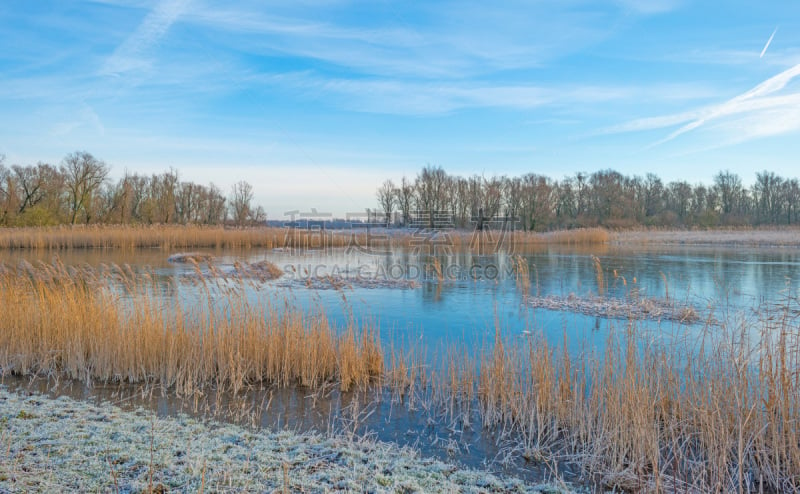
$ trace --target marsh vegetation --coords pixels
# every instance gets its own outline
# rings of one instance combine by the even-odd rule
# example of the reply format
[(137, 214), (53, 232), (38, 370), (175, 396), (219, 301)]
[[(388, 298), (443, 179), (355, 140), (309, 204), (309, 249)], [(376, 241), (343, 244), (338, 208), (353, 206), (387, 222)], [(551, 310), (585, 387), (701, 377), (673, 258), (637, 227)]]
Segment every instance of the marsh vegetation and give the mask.
[[(209, 277), (218, 268), (190, 258), (183, 269), (200, 274), (170, 281), (157, 272), (112, 264), (97, 266), (22, 262), (0, 268), (0, 367), (4, 375), (38, 376), (53, 381), (69, 379), (91, 384), (142, 385), (189, 400), (216, 391), (238, 396), (265, 387), (307, 390), (303, 393), (354, 392), (410, 410), (424, 410), (428, 423), (455, 430), (479, 430), (492, 437), (501, 452), (497, 461), (544, 466), (548, 472), (572, 471), (570, 479), (598, 487), (640, 491), (758, 491), (787, 492), (800, 489), (800, 314), (790, 291), (780, 304), (768, 304), (749, 310), (709, 309), (717, 318), (695, 318), (652, 326), (640, 321), (635, 313), (588, 340), (566, 326), (555, 339), (552, 330), (532, 324), (522, 334), (508, 331), (500, 317), (477, 339), (426, 341), (386, 336), (396, 330), (347, 310), (337, 319), (321, 305), (300, 305), (270, 279), (248, 276), (244, 268)], [(602, 299), (622, 289), (628, 301), (645, 287), (607, 267), (599, 258), (589, 256), (583, 268), (594, 286), (580, 298), (602, 306)], [(542, 289), (538, 267), (517, 256), (509, 258), (520, 305), (535, 298)], [(446, 277), (446, 267), (437, 259), (424, 285), (446, 290), (459, 283)], [(676, 282), (663, 273), (656, 277), (666, 300), (678, 300)], [(341, 286), (331, 290), (346, 306), (351, 295)], [(183, 294), (164, 299), (166, 289)], [(70, 246), (86, 245), (69, 237)]]

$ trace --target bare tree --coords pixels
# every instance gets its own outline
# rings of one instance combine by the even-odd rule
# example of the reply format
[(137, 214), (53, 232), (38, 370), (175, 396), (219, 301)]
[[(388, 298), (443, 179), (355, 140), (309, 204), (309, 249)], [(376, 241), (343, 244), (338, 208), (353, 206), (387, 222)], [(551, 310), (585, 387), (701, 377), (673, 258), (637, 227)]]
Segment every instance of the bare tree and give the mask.
[(105, 180), (109, 172), (109, 167), (102, 161), (97, 159), (89, 153), (84, 151), (78, 151), (67, 155), (62, 162), (61, 167), (69, 197), (70, 223), (75, 224), (82, 213), (87, 224), (91, 221), (92, 213), (92, 202), (93, 196)]
[(154, 208), (153, 214), (156, 222), (166, 224), (174, 222), (177, 216), (176, 209), (176, 196), (179, 179), (177, 171), (172, 169), (159, 175), (153, 175), (150, 181), (151, 195)]
[(4, 165), (5, 159), (5, 155), (0, 154), (0, 224), (4, 225), (8, 224), (9, 218), (12, 215), (15, 208), (15, 201), (12, 200), (12, 196), (15, 188), (11, 172)]
[(417, 209), (427, 216), (429, 228), (434, 228), (436, 225), (437, 214), (441, 213), (447, 180), (447, 173), (440, 167), (436, 167), (429, 165), (424, 167), (416, 179), (415, 189), (416, 193)]
[(242, 226), (246, 224), (251, 218), (251, 206), (253, 195), (252, 187), (247, 181), (240, 181), (232, 186), (230, 201), (230, 209), (233, 220), (237, 225)]
[(50, 186), (57, 185), (59, 181), (59, 173), (57, 169), (51, 165), (39, 162), (36, 166), (27, 166), (23, 167), (18, 165), (13, 166), (12, 169), (14, 175), (20, 201), (17, 213), (22, 214), (27, 209), (37, 205), (44, 200), (47, 194), (53, 192)]
[(781, 195), (783, 199), (784, 207), (786, 214), (787, 224), (798, 223), (798, 206), (800, 203), (800, 181), (796, 178), (791, 178), (783, 181), (781, 189)]
[(544, 230), (548, 227), (555, 209), (556, 210), (554, 188), (547, 177), (531, 173), (522, 177), (522, 193), (523, 197), (520, 206), (520, 210), (523, 221), (523, 228), (530, 231)]
[(183, 182), (177, 187), (176, 198), (176, 219), (180, 224), (194, 223), (198, 222), (198, 212), (200, 204), (199, 202), (200, 196), (199, 192), (202, 187), (192, 182)]
[(783, 179), (772, 172), (764, 171), (756, 174), (756, 181), (753, 186), (753, 197), (757, 213), (758, 220), (770, 223), (777, 223), (781, 215), (782, 203), (781, 195), (780, 193), (783, 186)]
[(413, 204), (415, 192), (414, 191), (414, 186), (405, 176), (401, 178), (401, 183), (395, 191), (395, 195), (402, 217), (403, 225), (407, 226), (410, 221), (411, 211)]
[(388, 228), (391, 222), (391, 215), (394, 208), (395, 200), (395, 184), (390, 180), (386, 180), (378, 189), (376, 194), (379, 204), (383, 211), (385, 218), (385, 223)]
[(267, 213), (261, 205), (258, 205), (255, 209), (251, 214), (251, 221), (258, 224), (263, 223), (267, 220)]
[(743, 191), (742, 184), (740, 177), (734, 173), (727, 171), (720, 171), (714, 178), (714, 191), (718, 194), (723, 215), (730, 215), (736, 213), (740, 203)]
[(205, 218), (204, 222), (208, 224), (218, 224), (226, 221), (227, 214), (226, 199), (220, 189), (215, 184), (211, 183), (207, 189), (206, 196), (203, 201), (203, 209), (205, 212)]
[(485, 216), (489, 218), (494, 218), (499, 214), (503, 205), (504, 189), (505, 177), (493, 177), (489, 179), (484, 178), (482, 186), (483, 190), (483, 197), (482, 206)]
[(692, 187), (687, 181), (677, 181), (676, 182), (672, 182), (668, 185), (667, 202), (667, 207), (676, 213), (681, 222), (685, 224), (690, 210), (692, 195)]
[(654, 217), (661, 213), (665, 207), (664, 200), (665, 193), (663, 183), (659, 177), (652, 173), (647, 173), (642, 185), (643, 191), (643, 197), (642, 199), (645, 217)]
[(456, 225), (462, 228), (467, 227), (471, 222), (470, 212), (469, 181), (462, 177), (454, 177), (451, 185), (452, 189), (453, 215)]

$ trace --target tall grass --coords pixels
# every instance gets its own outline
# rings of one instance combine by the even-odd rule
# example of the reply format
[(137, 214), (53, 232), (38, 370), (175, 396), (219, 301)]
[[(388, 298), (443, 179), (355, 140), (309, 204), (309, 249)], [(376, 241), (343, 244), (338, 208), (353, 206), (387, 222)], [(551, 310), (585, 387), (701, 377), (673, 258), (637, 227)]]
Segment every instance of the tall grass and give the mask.
[[(220, 293), (199, 289), (192, 301), (159, 299), (151, 277), (116, 267), (105, 273), (69, 268), (59, 265), (27, 266), (0, 272), (0, 369), (5, 373), (73, 378), (90, 383), (96, 381), (158, 384), (186, 395), (211, 387), (236, 392), (252, 384), (298, 385), (314, 387), (335, 381), (344, 390), (363, 385), (382, 374), (383, 364), (377, 328), (368, 327), (332, 328), (324, 315), (310, 316), (295, 310), (282, 310), (248, 301), (242, 291), (230, 290)], [(125, 287), (123, 292), (114, 288), (113, 280)]]
[(678, 345), (659, 345), (631, 327), (622, 335), (609, 337), (603, 355), (585, 355), (579, 358), (566, 352), (567, 338), (562, 347), (554, 347), (541, 337), (530, 339), (527, 345), (510, 345), (498, 337), (495, 345), (482, 356), (479, 398), (484, 425), (519, 431), (519, 450), (526, 456), (542, 458), (568, 458), (602, 486), (636, 491), (735, 492), (800, 492), (800, 335), (797, 324), (786, 315), (781, 320), (754, 324), (742, 321), (722, 328), (718, 334)]
[(562, 344), (554, 344), (536, 330), (524, 340), (507, 338), (498, 323), (493, 340), (474, 348), (458, 342), (429, 353), (417, 340), (391, 346), (384, 355), (377, 329), (371, 325), (333, 328), (323, 315), (308, 315), (288, 307), (279, 309), (249, 302), (244, 290), (213, 291), (200, 285), (196, 301), (170, 306), (153, 294), (150, 278), (117, 267), (103, 273), (54, 265), (0, 270), (0, 364), (1, 372), (100, 381), (161, 384), (187, 396), (213, 387), (237, 392), (255, 384), (318, 387), (335, 383), (345, 390), (372, 385), (382, 387), (409, 406), (462, 427), (485, 427), (516, 456), (554, 466), (571, 464), (602, 489), (665, 492), (799, 492), (800, 488), (800, 317), (789, 308), (755, 317), (730, 317), (723, 325), (699, 332), (695, 337), (651, 334), (631, 323), (620, 332), (611, 332), (602, 349), (573, 354), (566, 331)]
[(186, 226), (172, 225), (138, 226), (95, 225), (91, 226), (67, 226), (32, 228), (12, 228), (0, 230), (0, 249), (45, 249), (54, 250), (77, 249), (118, 249), (159, 248), (164, 250), (202, 248), (278, 248), (283, 247), (304, 248), (346, 247), (351, 240), (349, 236), (321, 230), (272, 228), (242, 228), (236, 229), (212, 226)]
[[(363, 229), (343, 230), (328, 230), (293, 228), (226, 228), (219, 226), (194, 226), (166, 225), (144, 226), (114, 225), (96, 225), (92, 226), (70, 226), (0, 229), (0, 249), (41, 249), (56, 250), (79, 249), (118, 249), (159, 248), (165, 250), (207, 248), (304, 248), (319, 249), (345, 247), (364, 249), (387, 245), (402, 247), (425, 245), (425, 233), (398, 230), (389, 232), (371, 233)], [(495, 235), (494, 247), (531, 246), (553, 244), (576, 245), (588, 245), (609, 242), (609, 233), (602, 229), (594, 228), (545, 233), (510, 232), (505, 236)], [(469, 246), (474, 233), (466, 231), (448, 232), (446, 241), (455, 246)]]

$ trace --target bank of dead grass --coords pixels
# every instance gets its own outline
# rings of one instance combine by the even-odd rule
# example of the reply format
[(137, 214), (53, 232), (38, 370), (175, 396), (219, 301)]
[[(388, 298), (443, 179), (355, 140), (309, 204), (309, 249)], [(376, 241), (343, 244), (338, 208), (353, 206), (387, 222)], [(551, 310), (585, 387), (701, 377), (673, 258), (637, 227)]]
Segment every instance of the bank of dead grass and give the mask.
[(606, 230), (599, 228), (578, 229), (544, 233), (496, 230), (480, 232), (460, 231), (399, 230), (369, 229), (362, 227), (340, 230), (268, 227), (230, 228), (220, 226), (176, 225), (91, 225), (87, 226), (74, 226), (7, 228), (0, 230), (0, 249), (34, 249), (57, 250), (84, 249), (129, 249), (156, 248), (168, 251), (203, 249), (296, 248), (303, 249), (321, 249), (349, 247), (360, 250), (389, 246), (470, 246), (479, 249), (556, 244), (563, 245), (588, 245), (608, 243), (610, 236)]

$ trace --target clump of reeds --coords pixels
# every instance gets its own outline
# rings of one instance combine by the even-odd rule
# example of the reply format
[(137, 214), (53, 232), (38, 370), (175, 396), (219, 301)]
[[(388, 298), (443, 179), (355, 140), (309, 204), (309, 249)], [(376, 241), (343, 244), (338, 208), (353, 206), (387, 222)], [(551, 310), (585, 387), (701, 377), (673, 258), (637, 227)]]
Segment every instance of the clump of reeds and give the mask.
[(479, 348), (466, 349), (451, 345), (426, 357), (439, 372), (426, 371), (426, 360), (416, 352), (405, 354), (394, 349), (389, 364), (387, 385), (402, 387), (403, 393), (429, 414), (466, 426), (476, 418), (492, 435), (521, 457), (556, 468), (566, 464), (582, 472), (585, 479), (604, 489), (638, 492), (800, 492), (800, 323), (788, 310), (781, 315), (774, 313), (755, 320), (729, 320), (693, 340), (682, 334), (656, 340), (632, 324), (619, 333), (611, 332), (602, 349), (575, 354), (565, 333), (562, 345), (554, 345), (540, 332), (529, 333), (524, 343), (507, 338), (497, 324), (494, 341)]
[(523, 297), (527, 297), (530, 293), (531, 283), (529, 266), (527, 261), (522, 255), (516, 255), (511, 259), (513, 272), (515, 273), (515, 278), (517, 286), (523, 295)]
[(436, 277), (438, 282), (441, 283), (444, 281), (444, 273), (442, 265), (438, 258), (434, 256), (432, 264), (432, 268)]
[[(242, 290), (211, 291), (201, 286), (187, 299), (176, 298), (168, 305), (158, 296), (159, 290), (150, 276), (115, 267), (106, 272), (70, 269), (57, 264), (8, 268), (0, 277), (0, 372), (17, 374), (66, 377), (86, 381), (148, 383), (175, 389), (181, 395), (210, 387), (236, 392), (252, 384), (299, 385), (313, 387), (336, 381), (344, 390), (365, 384), (382, 373), (382, 355), (377, 328), (331, 327), (325, 315), (310, 316), (288, 306), (280, 310), (270, 304), (249, 302)], [(119, 285), (124, 287), (124, 297), (120, 298)]]
[(604, 355), (587, 355), (577, 359), (562, 347), (553, 347), (543, 338), (530, 338), (526, 346), (511, 346), (499, 339), (482, 357), (480, 403), (484, 424), (502, 430), (516, 429), (522, 437), (522, 447), (542, 458), (553, 456), (570, 459), (605, 487), (635, 491), (740, 492), (795, 492), (800, 490), (800, 380), (800, 333), (795, 321), (784, 320), (777, 324), (733, 322), (711, 337), (683, 347), (657, 345), (631, 327), (622, 335), (609, 337)]
[(283, 276), (284, 272), (281, 268), (272, 262), (267, 260), (263, 260), (252, 263), (246, 263), (234, 262), (234, 268), (237, 275), (247, 278), (254, 278), (262, 281), (276, 279)]

